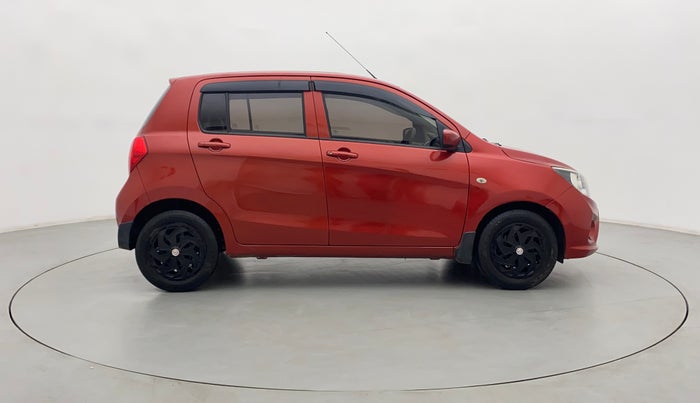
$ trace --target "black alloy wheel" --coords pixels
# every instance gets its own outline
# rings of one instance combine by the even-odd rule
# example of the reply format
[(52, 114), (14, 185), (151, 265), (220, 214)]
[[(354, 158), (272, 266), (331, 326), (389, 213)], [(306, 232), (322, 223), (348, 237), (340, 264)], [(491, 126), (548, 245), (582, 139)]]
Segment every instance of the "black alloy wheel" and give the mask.
[(150, 241), (151, 258), (150, 262), (151, 268), (170, 281), (183, 281), (197, 274), (201, 268), (204, 259), (203, 252), (206, 251), (206, 246), (201, 236), (189, 226), (183, 223), (176, 223), (162, 227), (151, 234)]
[(552, 228), (546, 220), (534, 212), (523, 210), (511, 210), (500, 214), (491, 220), (478, 235), (477, 250), (475, 254), (477, 266), (484, 277), (493, 284), (504, 289), (526, 289), (536, 286), (549, 276), (556, 263), (558, 253), (556, 236)]
[(491, 260), (499, 271), (507, 277), (518, 279), (530, 277), (534, 274), (535, 269), (542, 262), (543, 256), (546, 256), (543, 243), (543, 236), (532, 226), (525, 224), (514, 223), (507, 226), (497, 233), (491, 244), (490, 253)]
[(214, 272), (218, 258), (219, 250), (215, 236), (209, 225), (201, 218), (191, 213), (184, 211), (176, 210), (162, 213), (149, 220), (139, 234), (136, 244), (136, 259), (140, 270), (147, 280), (157, 287), (167, 291), (191, 291), (202, 285)]

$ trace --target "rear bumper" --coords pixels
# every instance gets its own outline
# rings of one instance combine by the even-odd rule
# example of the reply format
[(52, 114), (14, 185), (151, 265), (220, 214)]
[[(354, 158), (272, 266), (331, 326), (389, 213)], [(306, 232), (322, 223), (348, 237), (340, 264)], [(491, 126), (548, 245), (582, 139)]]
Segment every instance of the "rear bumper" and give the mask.
[(131, 236), (132, 222), (123, 223), (118, 225), (118, 236), (117, 234), (118, 244), (119, 248), (129, 250), (133, 249), (131, 241)]

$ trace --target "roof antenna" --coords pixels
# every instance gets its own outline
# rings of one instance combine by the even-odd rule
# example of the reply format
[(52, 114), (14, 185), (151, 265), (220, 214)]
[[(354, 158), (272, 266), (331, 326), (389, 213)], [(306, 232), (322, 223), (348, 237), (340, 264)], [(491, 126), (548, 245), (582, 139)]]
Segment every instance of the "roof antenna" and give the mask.
[(342, 49), (366, 71), (372, 78), (376, 79), (376, 76), (370, 72), (368, 68), (366, 67), (356, 58), (341, 44), (327, 31), (325, 33)]

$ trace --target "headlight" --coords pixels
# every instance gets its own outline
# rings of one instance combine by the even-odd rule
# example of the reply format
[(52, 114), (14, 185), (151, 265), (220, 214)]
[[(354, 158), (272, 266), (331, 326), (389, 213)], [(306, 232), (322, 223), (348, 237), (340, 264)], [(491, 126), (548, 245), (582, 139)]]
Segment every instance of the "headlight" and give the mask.
[(589, 190), (586, 182), (584, 178), (581, 174), (576, 171), (570, 169), (557, 167), (552, 167), (554, 171), (570, 183), (574, 187), (578, 190), (584, 195), (589, 196)]

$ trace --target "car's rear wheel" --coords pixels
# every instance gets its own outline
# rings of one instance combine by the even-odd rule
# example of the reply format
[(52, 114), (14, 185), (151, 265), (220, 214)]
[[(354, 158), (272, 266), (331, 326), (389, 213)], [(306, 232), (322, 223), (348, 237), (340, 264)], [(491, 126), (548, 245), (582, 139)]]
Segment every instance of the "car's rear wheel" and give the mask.
[(216, 238), (211, 228), (203, 219), (196, 215), (185, 211), (174, 210), (162, 213), (157, 215), (147, 222), (139, 234), (136, 243), (135, 252), (137, 264), (144, 277), (155, 286), (164, 290), (178, 292), (195, 290), (205, 282), (213, 273), (216, 267), (219, 251)]
[(547, 278), (553, 269), (557, 259), (557, 242), (555, 234), (550, 225), (540, 216), (530, 211), (524, 210), (511, 210), (498, 215), (487, 224), (480, 235), (477, 247), (477, 264), (482, 274), (490, 283), (505, 289), (528, 289), (537, 285)]

